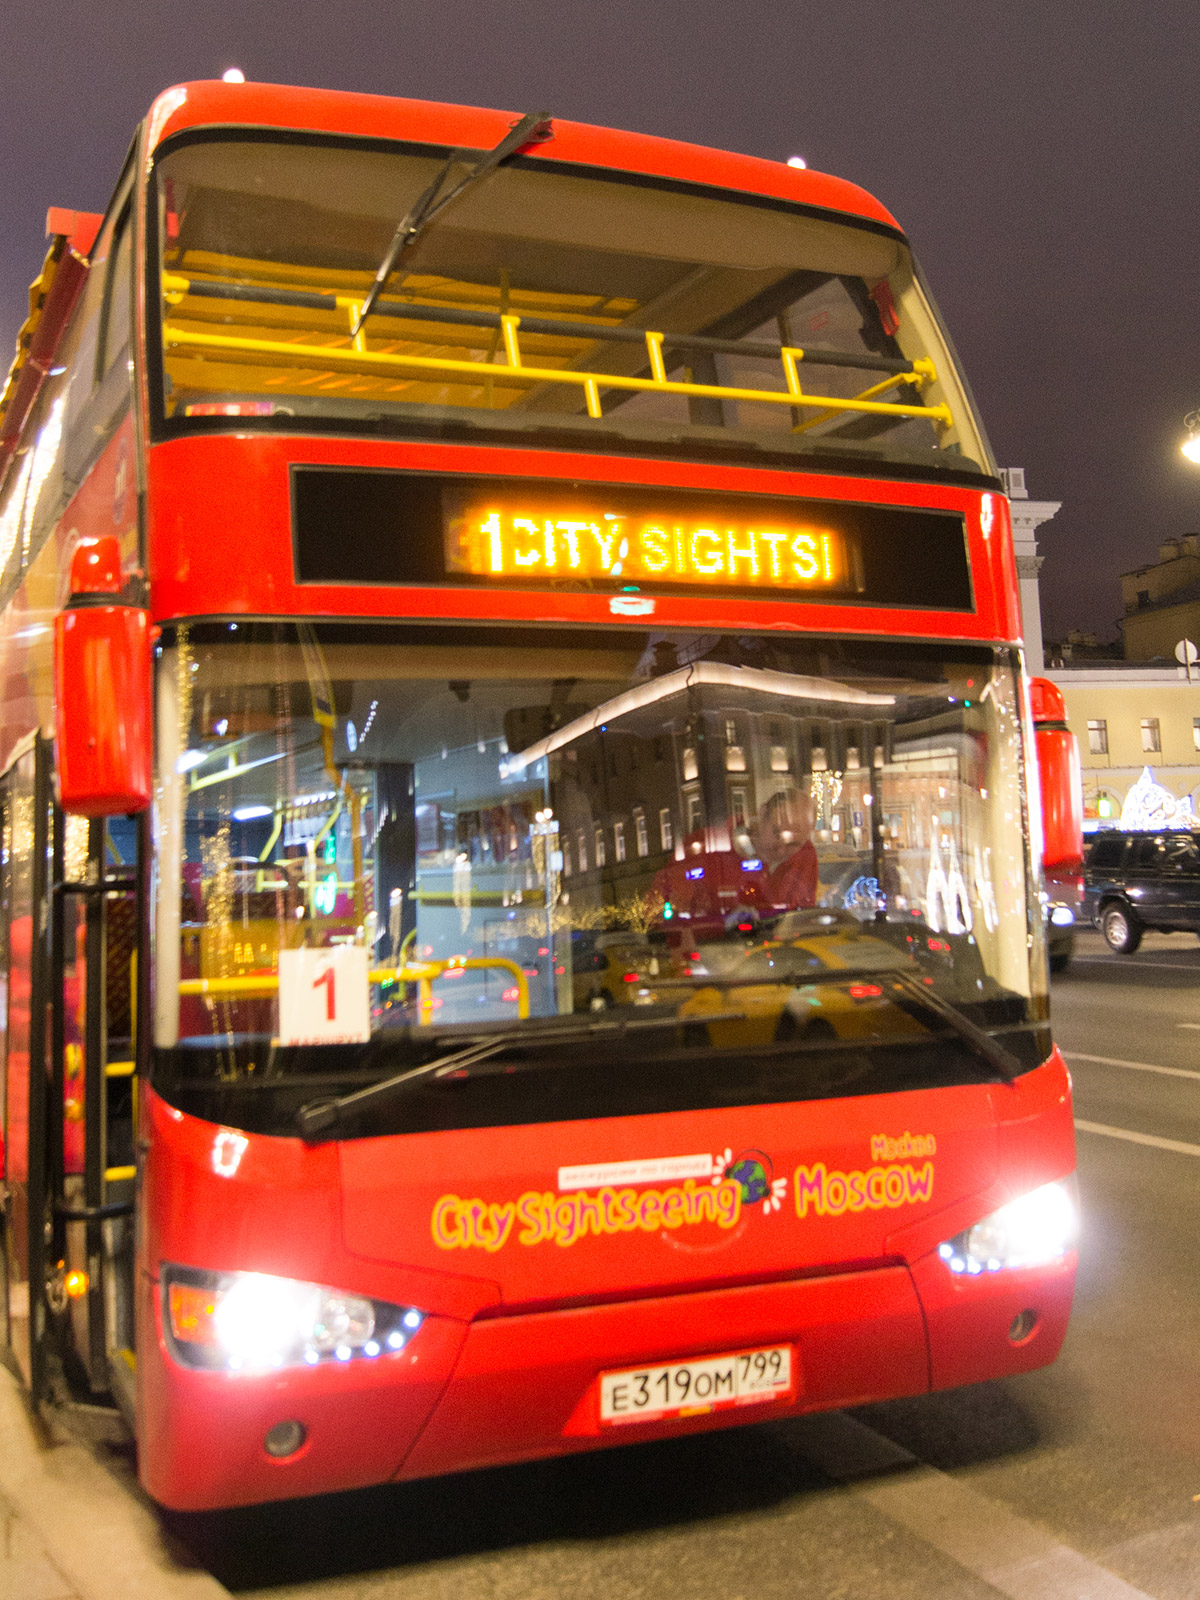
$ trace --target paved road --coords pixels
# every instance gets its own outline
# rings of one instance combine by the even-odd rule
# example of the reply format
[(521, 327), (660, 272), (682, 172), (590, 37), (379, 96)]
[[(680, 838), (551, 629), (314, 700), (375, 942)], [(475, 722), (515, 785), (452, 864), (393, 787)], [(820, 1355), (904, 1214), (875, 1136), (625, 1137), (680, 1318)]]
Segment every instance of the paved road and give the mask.
[(980, 1600), (1002, 1594), (1013, 1600), (1195, 1600), (1200, 1594), (1200, 943), (1152, 936), (1137, 958), (1113, 958), (1096, 937), (1085, 936), (1078, 962), (1054, 986), (1055, 1030), (1074, 1070), (1079, 1119), (1109, 1132), (1080, 1131), (1079, 1167), (1087, 1230), (1075, 1318), (1061, 1362), (1023, 1379), (840, 1415), (217, 1518), (176, 1519), (173, 1528), (232, 1590), (264, 1600), (570, 1600), (882, 1600)]

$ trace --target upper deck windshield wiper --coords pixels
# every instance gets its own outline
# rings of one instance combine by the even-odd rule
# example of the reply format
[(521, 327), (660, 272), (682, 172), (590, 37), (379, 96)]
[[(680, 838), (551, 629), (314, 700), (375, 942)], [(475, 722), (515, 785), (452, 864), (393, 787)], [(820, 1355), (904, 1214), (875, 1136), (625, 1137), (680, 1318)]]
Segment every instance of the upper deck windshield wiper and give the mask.
[(460, 149), (453, 151), (434, 179), (400, 222), (354, 323), (351, 336), (356, 337), (369, 316), (401, 257), (440, 214), (466, 191), (487, 176), (506, 160), (530, 144), (542, 142), (552, 137), (550, 113), (543, 111), (524, 115), (499, 144), (475, 158), (462, 178), (443, 194), (443, 187), (452, 169), (469, 158), (469, 153)]
[(452, 1076), (468, 1076), (472, 1067), (511, 1048), (529, 1048), (624, 1036), (627, 1032), (661, 1028), (679, 1028), (687, 1023), (744, 1020), (744, 1012), (732, 1010), (692, 1018), (678, 1016), (605, 1020), (548, 1029), (513, 1028), (474, 1040), (470, 1045), (340, 1097), (313, 1101), (301, 1107), (296, 1115), (296, 1127), (304, 1139), (318, 1139), (333, 1132), (346, 1115), (394, 1097), (413, 1083), (426, 1078), (436, 1081)]

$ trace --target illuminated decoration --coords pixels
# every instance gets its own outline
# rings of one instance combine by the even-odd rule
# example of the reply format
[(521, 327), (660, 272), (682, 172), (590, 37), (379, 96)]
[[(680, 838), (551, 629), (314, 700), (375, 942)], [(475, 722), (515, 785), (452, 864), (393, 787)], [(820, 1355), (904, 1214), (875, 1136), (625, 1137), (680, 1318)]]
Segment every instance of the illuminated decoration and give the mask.
[(973, 926), (973, 914), (965, 883), (959, 865), (953, 840), (947, 840), (946, 864), (943, 868), (941, 851), (936, 835), (931, 839), (929, 866), (926, 885), (926, 905), (925, 920), (932, 931), (953, 934), (969, 933)]
[(831, 772), (826, 769), (818, 769), (814, 759), (814, 768), (810, 782), (810, 794), (816, 805), (820, 819), (828, 817), (838, 802), (843, 791), (843, 775), (839, 772)]
[(865, 919), (873, 917), (877, 911), (886, 909), (886, 897), (883, 893), (877, 878), (867, 875), (858, 875), (844, 892), (842, 908)]
[(493, 502), (468, 507), (448, 520), (446, 540), (447, 571), (494, 578), (617, 579), (633, 582), (843, 592), (856, 588), (853, 563), (842, 532), (815, 523), (667, 514), (619, 514), (599, 508), (590, 513), (574, 508), (564, 513), (535, 503), (507, 506)]
[(1156, 830), (1166, 828), (1200, 828), (1190, 795), (1178, 800), (1168, 789), (1155, 781), (1152, 770), (1147, 765), (1127, 795), (1121, 812), (1120, 827), (1126, 830)]
[(991, 847), (984, 847), (981, 854), (980, 847), (976, 844), (974, 851), (975, 884), (977, 897), (985, 927), (989, 933), (994, 933), (999, 925), (999, 915), (994, 887), (991, 875)]
[(337, 873), (333, 870), (317, 886), (314, 893), (314, 903), (317, 911), (328, 915), (332, 913), (336, 902), (338, 887)]

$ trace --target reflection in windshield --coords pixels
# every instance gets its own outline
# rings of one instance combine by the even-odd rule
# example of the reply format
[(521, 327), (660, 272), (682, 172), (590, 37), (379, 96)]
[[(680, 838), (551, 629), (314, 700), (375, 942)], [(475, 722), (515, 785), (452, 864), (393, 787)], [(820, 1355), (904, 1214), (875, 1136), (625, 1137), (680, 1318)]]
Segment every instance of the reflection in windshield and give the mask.
[(240, 624), (237, 629), (179, 630), (160, 656), (156, 1031), (159, 1046), (207, 1047), (225, 1078), (287, 1068), (279, 1047), (306, 1041), (287, 1013), (296, 952), (328, 952), (327, 968), (304, 968), (333, 1020), (335, 982), (368, 986), (362, 1035), (314, 1032), (308, 1042), (371, 1038), (411, 1044), (514, 1025), (535, 1031), (564, 1016), (675, 1020), (674, 1043), (699, 1052), (818, 1041), (914, 1039), (938, 1025), (888, 980), (888, 969), (913, 975), (984, 1025), (1024, 1023), (1040, 1015), (1031, 969), (1014, 676), (1006, 659), (977, 650), (845, 645), (709, 635), (526, 635), (521, 643), (364, 630)]

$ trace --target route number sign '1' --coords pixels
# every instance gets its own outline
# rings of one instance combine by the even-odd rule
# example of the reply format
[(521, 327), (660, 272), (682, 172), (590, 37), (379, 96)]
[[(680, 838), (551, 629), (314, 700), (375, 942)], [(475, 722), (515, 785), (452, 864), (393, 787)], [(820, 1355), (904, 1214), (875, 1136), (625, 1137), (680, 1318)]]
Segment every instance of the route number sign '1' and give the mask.
[(281, 1045), (295, 1045), (369, 1042), (370, 1032), (368, 977), (368, 952), (363, 946), (342, 946), (279, 952), (279, 1035)]

